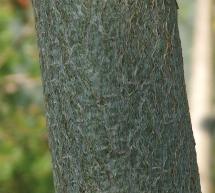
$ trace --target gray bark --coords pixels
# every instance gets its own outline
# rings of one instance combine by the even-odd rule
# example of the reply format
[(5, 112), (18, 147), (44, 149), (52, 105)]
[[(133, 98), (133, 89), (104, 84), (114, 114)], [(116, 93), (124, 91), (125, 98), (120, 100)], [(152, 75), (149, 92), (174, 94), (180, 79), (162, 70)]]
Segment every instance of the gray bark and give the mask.
[(200, 193), (198, 170), (196, 162), (195, 144), (191, 126), (184, 80), (183, 61), (177, 23), (177, 5), (175, 0), (158, 1), (154, 0), (67, 0), (33, 0), (40, 53), (42, 75), (49, 133), (49, 139), (52, 156), (55, 188), (57, 193), (181, 193)]

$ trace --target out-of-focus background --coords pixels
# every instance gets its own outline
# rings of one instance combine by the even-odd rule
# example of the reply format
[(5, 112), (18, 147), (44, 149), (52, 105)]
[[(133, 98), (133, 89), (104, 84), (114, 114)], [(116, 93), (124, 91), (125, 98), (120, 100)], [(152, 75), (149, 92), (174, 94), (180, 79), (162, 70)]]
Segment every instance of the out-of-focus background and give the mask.
[(38, 54), (33, 15), (31, 4), (29, 0), (0, 0), (0, 193), (54, 193), (51, 172), (50, 156), (48, 151), (47, 136), (47, 130), (45, 124), (43, 101), (40, 76), (40, 70), (38, 58)]
[[(40, 71), (37, 46), (32, 7), (30, 0), (0, 0), (0, 193), (54, 193), (52, 180), (51, 167), (51, 160), (48, 148), (47, 133), (45, 122), (43, 100), (40, 76)], [(203, 193), (215, 193), (215, 147), (213, 142), (215, 139), (214, 135), (215, 127), (215, 113), (213, 83), (215, 73), (213, 69), (215, 53), (213, 49), (213, 37), (215, 33), (215, 19), (213, 15), (215, 1), (209, 0), (178, 0), (179, 8), (179, 23), (185, 67), (185, 71), (190, 107), (192, 115), (192, 119), (197, 146), (198, 159), (202, 181)]]

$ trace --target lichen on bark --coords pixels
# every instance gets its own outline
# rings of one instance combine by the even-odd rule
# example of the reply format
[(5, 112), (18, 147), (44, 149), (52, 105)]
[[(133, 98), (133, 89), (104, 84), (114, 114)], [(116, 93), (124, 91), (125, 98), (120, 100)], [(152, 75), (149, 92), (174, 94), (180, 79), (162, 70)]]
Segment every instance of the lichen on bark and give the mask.
[(54, 181), (57, 193), (168, 193), (200, 193), (198, 170), (196, 162), (195, 143), (193, 137), (184, 81), (183, 62), (177, 22), (177, 8), (175, 0), (69, 0), (33, 0), (40, 53), (42, 76), (50, 145), (52, 154)]

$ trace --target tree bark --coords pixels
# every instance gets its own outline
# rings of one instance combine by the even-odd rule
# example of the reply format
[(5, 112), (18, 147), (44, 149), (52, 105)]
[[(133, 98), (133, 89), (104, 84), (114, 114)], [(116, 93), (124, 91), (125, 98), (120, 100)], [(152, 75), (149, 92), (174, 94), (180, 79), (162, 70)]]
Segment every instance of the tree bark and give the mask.
[(175, 0), (158, 1), (154, 0), (110, 0), (76, 0), (72, 1), (66, 0), (33, 0), (40, 53), (42, 76), (49, 133), (49, 139), (52, 156), (55, 188), (57, 193), (138, 193), (142, 192), (151, 193), (200, 193), (198, 170), (196, 162), (195, 144), (192, 131), (184, 80), (183, 63), (177, 20), (177, 5)]

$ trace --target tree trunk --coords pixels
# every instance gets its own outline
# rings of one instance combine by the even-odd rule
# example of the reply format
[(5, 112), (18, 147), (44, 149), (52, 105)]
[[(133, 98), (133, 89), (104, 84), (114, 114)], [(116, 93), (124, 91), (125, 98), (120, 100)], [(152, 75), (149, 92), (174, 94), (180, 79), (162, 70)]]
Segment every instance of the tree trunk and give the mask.
[(134, 0), (76, 0), (72, 1), (68, 0), (33, 0), (40, 53), (43, 84), (49, 132), (49, 139), (52, 156), (55, 188), (57, 193), (138, 193), (142, 192), (151, 193), (200, 193), (198, 170), (196, 162), (195, 144), (192, 131), (184, 81), (183, 62), (177, 22), (177, 5), (175, 0), (158, 1), (154, 0), (146, 0), (142, 1)]

